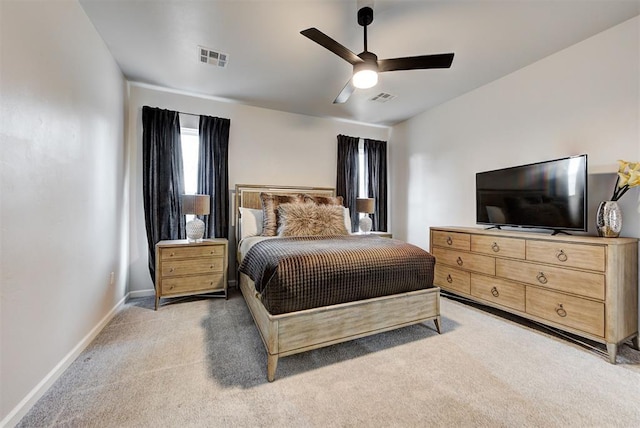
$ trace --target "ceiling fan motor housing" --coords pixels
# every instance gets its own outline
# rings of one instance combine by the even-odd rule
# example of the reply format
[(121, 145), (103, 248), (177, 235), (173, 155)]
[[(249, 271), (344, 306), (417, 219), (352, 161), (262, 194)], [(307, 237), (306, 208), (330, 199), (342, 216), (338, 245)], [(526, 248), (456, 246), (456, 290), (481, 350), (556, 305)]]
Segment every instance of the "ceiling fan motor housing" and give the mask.
[(362, 26), (367, 26), (372, 23), (373, 19), (373, 9), (370, 7), (364, 7), (358, 10), (358, 24)]

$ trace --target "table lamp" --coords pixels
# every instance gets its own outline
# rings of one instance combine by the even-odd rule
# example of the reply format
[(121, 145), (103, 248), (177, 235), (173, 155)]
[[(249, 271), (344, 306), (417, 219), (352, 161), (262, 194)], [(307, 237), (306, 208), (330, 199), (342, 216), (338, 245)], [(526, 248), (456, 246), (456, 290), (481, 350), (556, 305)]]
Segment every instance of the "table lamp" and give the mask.
[(205, 227), (205, 223), (196, 216), (201, 215), (208, 215), (210, 212), (210, 196), (202, 194), (196, 194), (192, 195), (182, 195), (182, 214), (187, 215), (191, 214), (195, 216), (193, 220), (189, 221), (186, 225), (187, 238), (189, 242), (197, 242), (201, 241), (204, 235)]
[(372, 221), (368, 214), (375, 212), (374, 198), (357, 198), (356, 203), (356, 211), (359, 213), (364, 213), (365, 215), (359, 220), (359, 224), (360, 230), (364, 233), (369, 233), (372, 228)]

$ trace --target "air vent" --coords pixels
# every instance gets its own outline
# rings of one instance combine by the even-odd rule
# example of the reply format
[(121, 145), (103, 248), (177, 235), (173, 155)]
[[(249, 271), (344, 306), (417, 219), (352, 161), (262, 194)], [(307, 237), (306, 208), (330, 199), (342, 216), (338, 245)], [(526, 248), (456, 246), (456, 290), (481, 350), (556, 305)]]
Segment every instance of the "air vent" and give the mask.
[(209, 64), (217, 67), (224, 68), (228, 65), (229, 55), (225, 53), (222, 53), (206, 47), (198, 46), (198, 56), (201, 63)]
[(382, 93), (382, 92), (369, 99), (372, 101), (383, 103), (388, 101), (394, 99), (396, 96), (386, 93)]

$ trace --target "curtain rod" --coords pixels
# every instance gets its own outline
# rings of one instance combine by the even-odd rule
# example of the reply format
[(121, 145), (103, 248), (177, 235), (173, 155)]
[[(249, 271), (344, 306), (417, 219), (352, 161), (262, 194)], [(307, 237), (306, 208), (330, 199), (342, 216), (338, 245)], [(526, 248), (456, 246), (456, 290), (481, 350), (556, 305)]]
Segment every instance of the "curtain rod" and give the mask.
[(180, 114), (182, 114), (194, 116), (200, 116), (202, 115), (190, 113), (187, 112), (177, 111)]

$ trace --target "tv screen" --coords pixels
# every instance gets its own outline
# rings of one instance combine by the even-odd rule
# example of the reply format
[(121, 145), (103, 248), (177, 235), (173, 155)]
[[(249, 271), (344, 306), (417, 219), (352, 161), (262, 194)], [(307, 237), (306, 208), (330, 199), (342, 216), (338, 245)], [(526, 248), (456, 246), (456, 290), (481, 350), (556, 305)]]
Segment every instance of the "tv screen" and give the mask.
[(477, 223), (498, 226), (508, 226), (562, 230), (586, 231), (587, 195), (587, 154), (484, 172), (476, 173), (476, 205)]

